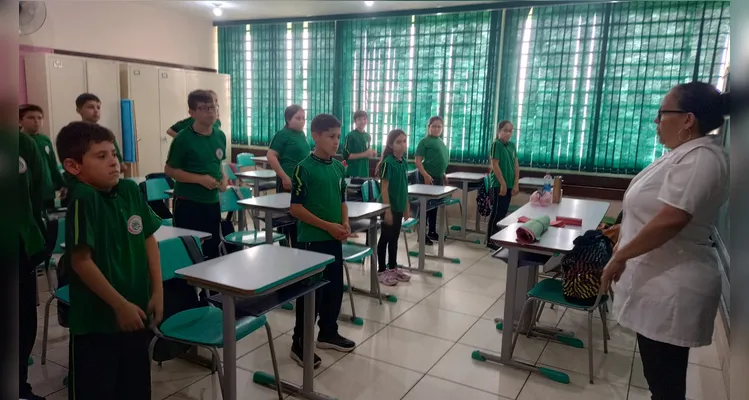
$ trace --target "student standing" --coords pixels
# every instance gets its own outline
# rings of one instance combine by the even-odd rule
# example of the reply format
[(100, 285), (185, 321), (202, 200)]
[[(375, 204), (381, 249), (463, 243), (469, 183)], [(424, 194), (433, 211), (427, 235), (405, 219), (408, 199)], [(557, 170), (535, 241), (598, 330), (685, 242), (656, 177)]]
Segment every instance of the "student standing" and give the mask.
[[(277, 175), (277, 193), (290, 192), (292, 187), (291, 177), (298, 163), (310, 155), (311, 148), (306, 136), (303, 131), (305, 124), (305, 111), (300, 105), (289, 105), (284, 112), (285, 126), (274, 135), (267, 152), (268, 163)], [(284, 227), (283, 232), (294, 247), (297, 240), (297, 223)]]
[[(381, 178), (381, 182), (383, 203), (391, 206), (385, 213), (384, 223), (381, 229), (381, 235), (377, 246), (378, 266), (378, 273), (380, 282), (389, 286), (394, 286), (400, 281), (405, 282), (410, 281), (410, 276), (400, 271), (397, 267), (397, 258), (398, 240), (400, 235), (402, 220), (410, 218), (410, 209), (408, 198), (407, 164), (404, 158), (406, 150), (407, 137), (404, 131), (400, 129), (394, 129), (388, 133), (381, 160), (377, 167), (378, 174)], [(386, 250), (388, 255), (386, 265)]]
[[(346, 198), (345, 169), (341, 162), (333, 158), (339, 146), (341, 123), (332, 115), (320, 114), (311, 121), (312, 136), (315, 142), (315, 151), (309, 155), (296, 166), (292, 177), (291, 214), (299, 220), (298, 247), (307, 250), (334, 256), (334, 261), (326, 266), (322, 278), (330, 282), (316, 292), (316, 314), (319, 313), (319, 333), (317, 339), (317, 347), (323, 349), (333, 349), (343, 352), (349, 352), (354, 349), (355, 343), (339, 335), (337, 321), (341, 307), (343, 292), (343, 267), (342, 244), (348, 237), (350, 230)], [(303, 367), (304, 302), (299, 298), (296, 308), (296, 323), (294, 328), (291, 358)], [(315, 354), (314, 359), (315, 369), (321, 364), (321, 359)]]
[[(184, 119), (177, 122), (169, 128), (167, 129), (166, 133), (173, 138), (176, 137), (179, 132), (193, 125), (194, 121), (193, 117), (188, 117)], [(221, 123), (219, 117), (219, 108), (218, 97), (215, 91), (211, 90), (205, 90), (210, 93), (213, 99), (216, 106), (216, 116), (217, 118), (214, 124), (214, 128), (221, 129)]]
[[(415, 164), (421, 175), (424, 184), (431, 185), (447, 185), (448, 183), (445, 173), (449, 162), (449, 153), (447, 148), (442, 139), (443, 123), (443, 119), (438, 116), (434, 116), (429, 119), (428, 128), (428, 135), (423, 138), (419, 143), (416, 150)], [(428, 230), (425, 242), (426, 245), (432, 245), (434, 241), (440, 240), (437, 231), (437, 208), (427, 211), (427, 226)]]
[(371, 135), (365, 132), (365, 128), (368, 122), (368, 115), (366, 111), (360, 110), (353, 114), (355, 129), (350, 132), (346, 135), (343, 152), (342, 153), (343, 158), (347, 163), (347, 176), (365, 178), (369, 177), (369, 157), (376, 157), (376, 152), (372, 149), (370, 149)]
[(488, 223), (486, 241), (488, 247), (493, 250), (497, 250), (498, 246), (489, 239), (498, 231), (496, 223), (507, 215), (512, 196), (519, 194), (519, 166), (515, 144), (510, 141), (513, 131), (513, 125), (510, 121), (504, 120), (498, 123), (496, 136), (491, 146), (490, 155), (490, 193), (492, 201), (492, 209)]
[(33, 393), (31, 386), (28, 382), (28, 361), (33, 349), (37, 332), (37, 306), (36, 302), (37, 284), (36, 268), (45, 258), (45, 247), (42, 198), (43, 179), (42, 172), (45, 168), (42, 157), (33, 140), (26, 133), (19, 132), (19, 177), (18, 204), (20, 216), (19, 235), (19, 313), (18, 317), (19, 333), (19, 398), (31, 400), (43, 400), (44, 398)]
[(35, 143), (43, 160), (44, 167), (42, 169), (42, 198), (45, 209), (51, 209), (55, 207), (56, 190), (64, 190), (64, 182), (58, 166), (57, 158), (50, 138), (41, 132), (44, 117), (42, 108), (36, 105), (31, 104), (27, 104), (19, 107), (19, 124), (22, 132), (28, 135)]
[(158, 243), (153, 235), (160, 225), (160, 221), (143, 199), (137, 184), (130, 180), (120, 180), (119, 162), (116, 157), (113, 132), (99, 125), (74, 121), (62, 129), (56, 139), (59, 154), (69, 178), (69, 201), (65, 242), (70, 269), (70, 353), (69, 398), (79, 400), (122, 399), (149, 399), (151, 395), (150, 361), (148, 350), (151, 334), (147, 328), (160, 322), (163, 312), (163, 294)]
[(219, 256), (221, 212), (220, 213), (219, 191), (224, 192), (229, 184), (222, 168), (222, 161), (226, 159), (226, 137), (224, 132), (214, 126), (216, 119), (217, 109), (209, 92), (197, 89), (188, 95), (188, 110), (195, 123), (180, 132), (171, 143), (164, 172), (175, 181), (174, 192), (174, 226), (210, 233), (212, 237), (203, 243), (203, 250), (206, 258), (211, 259)]
[[(81, 117), (83, 121), (98, 124), (101, 114), (101, 101), (96, 95), (89, 93), (80, 94), (76, 99), (76, 111)], [(126, 164), (125, 164), (119, 147), (116, 140), (114, 143), (116, 156), (120, 164), (120, 171), (124, 173), (128, 169)]]

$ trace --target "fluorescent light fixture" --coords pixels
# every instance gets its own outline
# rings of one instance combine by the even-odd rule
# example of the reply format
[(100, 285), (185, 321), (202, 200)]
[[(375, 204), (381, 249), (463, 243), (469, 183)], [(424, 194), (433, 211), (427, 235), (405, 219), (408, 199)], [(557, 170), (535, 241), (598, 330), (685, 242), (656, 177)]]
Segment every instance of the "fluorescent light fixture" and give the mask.
[(221, 8), (221, 4), (219, 3), (214, 3), (213, 14), (218, 17), (222, 16), (223, 12), (223, 11)]
[(364, 1), (364, 4), (368, 7), (372, 7), (374, 5), (374, 1)]

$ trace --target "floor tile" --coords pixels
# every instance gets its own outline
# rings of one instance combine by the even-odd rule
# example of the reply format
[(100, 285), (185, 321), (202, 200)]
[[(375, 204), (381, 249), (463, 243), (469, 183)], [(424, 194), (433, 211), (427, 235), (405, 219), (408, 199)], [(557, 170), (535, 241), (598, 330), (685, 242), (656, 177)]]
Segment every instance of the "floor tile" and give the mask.
[[(634, 353), (610, 346), (608, 355), (603, 353), (602, 345), (595, 343), (593, 357), (593, 367), (594, 377), (599, 380), (605, 380), (617, 384), (628, 384), (630, 377)], [(550, 342), (543, 352), (538, 363), (587, 375), (589, 374), (588, 353), (588, 346), (582, 349)]]
[(504, 261), (492, 258), (493, 257), (487, 257), (478, 261), (464, 271), (465, 274), (476, 275), (494, 279), (498, 279), (505, 280), (507, 272), (507, 265)]
[(502, 279), (494, 279), (481, 276), (462, 273), (444, 285), (445, 288), (468, 292), (483, 295), (489, 297), (495, 296), (496, 297), (501, 296), (505, 291), (506, 281)]
[(390, 324), (391, 326), (398, 327), (452, 341), (456, 341), (480, 318), (445, 310), (444, 310), (420, 303), (402, 315)]
[(443, 287), (438, 289), (423, 300), (423, 304), (425, 304), (442, 309), (475, 316), (482, 316), (495, 301), (495, 297), (481, 295), (458, 290), (448, 289)]
[(46, 400), (68, 400), (68, 396), (67, 389), (63, 389), (61, 390), (45, 396)]
[[(728, 400), (721, 370), (690, 363), (687, 372), (687, 398), (690, 400)], [(641, 358), (638, 353), (634, 359), (631, 385), (645, 389), (649, 387), (644, 376)]]
[[(566, 312), (565, 307), (556, 306), (552, 310), (548, 304), (541, 313), (540, 324), (548, 326), (555, 327)], [(483, 314), (482, 318), (488, 319), (493, 321), (496, 317), (502, 318), (504, 315), (504, 305), (505, 307), (504, 296), (498, 300)]]
[[(376, 299), (360, 295), (354, 295), (354, 305), (356, 309), (357, 315), (365, 320), (378, 322), (385, 324), (389, 323), (413, 307), (415, 303), (400, 299), (396, 302), (383, 301), (381, 305)], [(341, 312), (351, 315), (351, 305), (347, 295), (344, 295)]]
[(428, 371), (450, 348), (453, 342), (398, 328), (388, 326), (358, 347), (355, 353), (381, 361), (424, 373)]
[(369, 358), (350, 353), (317, 377), (315, 381), (315, 390), (342, 400), (399, 400), (415, 385), (422, 376), (422, 374)]
[(587, 374), (582, 374), (564, 371), (570, 376), (570, 384), (562, 384), (551, 380), (537, 373), (532, 373), (516, 400), (545, 400), (549, 399), (560, 400), (627, 400), (628, 388), (626, 384), (614, 384), (603, 380), (597, 381), (593, 384), (589, 383)]
[[(168, 400), (221, 400), (222, 396), (217, 374), (205, 377), (196, 383), (168, 397)], [(237, 400), (277, 400), (278, 398), (275, 390), (269, 389), (254, 383), (252, 379), (253, 373), (239, 369), (237, 371)]]
[[(497, 354), (501, 354), (503, 332), (496, 329), (496, 324), (492, 321), (481, 319), (458, 341), (460, 343), (480, 349), (484, 349)], [(547, 341), (539, 339), (531, 338), (522, 335), (518, 338), (513, 357), (533, 363), (536, 362), (546, 346)]]
[(476, 361), (471, 358), (471, 353), (475, 348), (460, 344), (456, 344), (428, 373), (428, 375), (464, 385), (512, 399), (516, 399), (530, 373), (494, 363)]
[(648, 390), (629, 385), (628, 395), (627, 400), (651, 400), (651, 394)]
[[(615, 322), (615, 321), (607, 321), (610, 338), (607, 345), (630, 351), (634, 351), (636, 340), (636, 334), (632, 331), (623, 327)], [(559, 328), (574, 332), (576, 336), (585, 342), (588, 340), (588, 320), (586, 315), (577, 313), (565, 313), (558, 325)], [(602, 346), (603, 338), (603, 330), (602, 323), (600, 318), (593, 318), (593, 340)]]
[(501, 400), (499, 396), (482, 391), (466, 386), (429, 376), (425, 376), (402, 400), (453, 400), (457, 399), (484, 400)]
[(164, 362), (160, 368), (156, 363), (152, 363), (151, 369), (152, 391), (152, 399), (163, 399), (185, 388), (211, 374), (208, 368), (179, 359)]
[(709, 346), (694, 348), (690, 349), (689, 362), (695, 364), (703, 366), (717, 369), (721, 369), (720, 360), (716, 344), (713, 340), (713, 343)]
[(58, 391), (64, 389), (63, 380), (68, 374), (68, 369), (53, 362), (47, 362), (46, 365), (41, 365), (41, 358), (33, 355), (34, 364), (29, 367), (28, 372), (28, 382), (32, 387), (33, 392), (41, 397)]

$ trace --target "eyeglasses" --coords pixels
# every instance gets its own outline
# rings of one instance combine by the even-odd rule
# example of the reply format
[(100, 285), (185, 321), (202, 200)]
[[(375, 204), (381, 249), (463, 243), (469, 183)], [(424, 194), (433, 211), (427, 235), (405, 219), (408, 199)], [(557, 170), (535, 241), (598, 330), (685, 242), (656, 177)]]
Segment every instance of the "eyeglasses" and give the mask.
[(199, 106), (198, 105), (197, 110), (204, 112), (208, 111), (211, 112), (216, 112), (219, 108), (219, 106), (217, 105), (212, 105), (210, 106)]
[(662, 117), (663, 114), (667, 114), (671, 113), (676, 114), (686, 114), (690, 113), (689, 111), (679, 110), (665, 110), (659, 109), (657, 113), (657, 116), (656, 121), (660, 121)]

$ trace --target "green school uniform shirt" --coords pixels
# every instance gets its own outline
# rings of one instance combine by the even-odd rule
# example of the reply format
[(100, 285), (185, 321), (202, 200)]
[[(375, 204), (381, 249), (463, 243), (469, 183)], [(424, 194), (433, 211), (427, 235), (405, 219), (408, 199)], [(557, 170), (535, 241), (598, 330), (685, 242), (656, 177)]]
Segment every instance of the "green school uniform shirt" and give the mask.
[[(496, 138), (491, 145), (490, 156), (490, 160), (495, 159), (499, 161), (499, 165), (500, 171), (507, 185), (507, 188), (510, 189), (515, 185), (515, 165), (517, 156), (515, 144), (509, 140), (507, 144)], [(493, 171), (490, 174), (490, 188), (499, 187), (500, 183)]]
[[(189, 117), (175, 123), (175, 124), (170, 127), (170, 129), (177, 133), (192, 126), (195, 120), (191, 117)], [(219, 119), (217, 119), (213, 126), (214, 128), (219, 129), (221, 128), (221, 123)]]
[(42, 189), (43, 183), (42, 172), (45, 167), (34, 140), (24, 133), (19, 132), (19, 186), (18, 190), (19, 202), (19, 236), (23, 243), (25, 254), (30, 257), (44, 250), (45, 242), (43, 231), (45, 226), (42, 217)]
[[(311, 154), (297, 165), (291, 177), (292, 181), (292, 187), (291, 204), (300, 204), (310, 212), (322, 220), (338, 224), (342, 224), (342, 205), (345, 201), (346, 186), (345, 179), (345, 169), (341, 162), (335, 159), (325, 160)], [(328, 232), (315, 226), (299, 221), (297, 240), (301, 242), (313, 242), (335, 240)]]
[(407, 164), (403, 159), (399, 160), (390, 153), (383, 161), (380, 167), (380, 177), (384, 180), (388, 180), (388, 192), (392, 212), (404, 212), (408, 206), (408, 192), (407, 169)]
[(415, 155), (417, 156), (423, 157), (422, 163), (427, 173), (434, 178), (439, 178), (444, 176), (449, 162), (449, 155), (448, 150), (441, 137), (436, 137), (428, 135), (418, 143)]
[(64, 182), (58, 166), (58, 162), (54, 150), (52, 143), (49, 137), (42, 133), (38, 133), (29, 135), (34, 141), (39, 151), (45, 165), (42, 169), (43, 181), (42, 191), (43, 193), (43, 200), (55, 200), (55, 192), (64, 186)]
[[(151, 281), (145, 245), (145, 240), (156, 232), (161, 222), (144, 200), (136, 183), (128, 179), (123, 179), (109, 191), (100, 191), (71, 177), (68, 209), (66, 213), (66, 223), (65, 244), (69, 252), (84, 245), (90, 248), (93, 262), (116, 291), (126, 299), (139, 307), (145, 312), (151, 295)], [(100, 333), (115, 333), (119, 331), (115, 312), (109, 305), (86, 286), (71, 267), (70, 274), (70, 296), (71, 306), (69, 315), (70, 333), (75, 334)]]
[(310, 155), (311, 147), (304, 133), (300, 131), (296, 131), (286, 127), (275, 134), (270, 144), (269, 148), (277, 152), (280, 165), (282, 169), (289, 177), (293, 176), (294, 170), (298, 163)]
[[(210, 175), (219, 181), (223, 178), (222, 161), (226, 159), (226, 136), (220, 129), (214, 128), (211, 134), (207, 136), (197, 133), (191, 126), (179, 132), (172, 142), (169, 151), (166, 164), (173, 168), (200, 175)], [(215, 203), (219, 201), (219, 189), (208, 189), (199, 184), (176, 181), (174, 188), (174, 197), (182, 198), (201, 203)]]
[(351, 160), (349, 159), (350, 155), (364, 152), (369, 149), (371, 138), (370, 134), (363, 132), (361, 132), (355, 129), (348, 133), (346, 137), (342, 154), (343, 158), (347, 161), (347, 176), (352, 177), (369, 177), (369, 157)]

